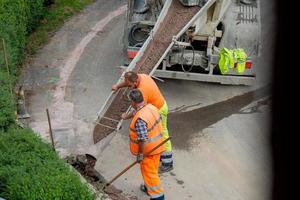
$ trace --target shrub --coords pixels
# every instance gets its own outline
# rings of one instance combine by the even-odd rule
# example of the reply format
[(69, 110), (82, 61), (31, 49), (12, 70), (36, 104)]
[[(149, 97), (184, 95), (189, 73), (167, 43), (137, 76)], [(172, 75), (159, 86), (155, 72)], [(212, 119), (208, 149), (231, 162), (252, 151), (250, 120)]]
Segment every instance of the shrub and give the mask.
[(29, 32), (31, 32), (38, 24), (40, 19), (43, 15), (44, 11), (43, 0), (0, 0), (0, 36), (1, 50), (2, 50), (2, 37), (5, 41), (6, 47), (9, 66), (11, 77), (6, 76), (6, 69), (3, 57), (3, 51), (0, 52), (1, 53), (0, 58), (0, 130), (5, 130), (14, 123), (15, 104), (13, 99), (10, 94), (10, 85), (8, 79), (13, 83), (15, 80), (17, 70), (16, 67), (21, 61), (25, 47), (26, 43), (26, 38)]
[(16, 108), (15, 105), (15, 104), (11, 96), (9, 85), (9, 79), (6, 73), (0, 71), (0, 132), (1, 130), (3, 131), (7, 129), (10, 125), (14, 123), (15, 115), (14, 113)]
[[(15, 67), (19, 63), (23, 55), (26, 43), (26, 37), (38, 24), (44, 12), (43, 0), (0, 0), (0, 37), (5, 39), (8, 58), (10, 69), (14, 74), (16, 71)], [(0, 58), (2, 67), (4, 62), (1, 55)]]
[(11, 129), (6, 132), (0, 133), (0, 196), (6, 199), (55, 199), (92, 199), (94, 198), (87, 186), (82, 184), (78, 176), (73, 172), (70, 169), (63, 160), (60, 160), (56, 153), (52, 151), (49, 145), (45, 143), (28, 129)]

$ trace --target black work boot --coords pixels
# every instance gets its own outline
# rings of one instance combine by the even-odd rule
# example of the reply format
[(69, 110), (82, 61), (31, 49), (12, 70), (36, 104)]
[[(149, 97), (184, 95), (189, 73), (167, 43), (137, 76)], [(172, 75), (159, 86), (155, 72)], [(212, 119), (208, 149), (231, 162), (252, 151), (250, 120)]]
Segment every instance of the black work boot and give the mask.
[(145, 185), (143, 184), (140, 185), (140, 190), (145, 193), (149, 196), (150, 196), (147, 191), (147, 189)]
[(173, 170), (173, 165), (164, 165), (162, 164), (159, 168), (158, 173), (160, 174)]

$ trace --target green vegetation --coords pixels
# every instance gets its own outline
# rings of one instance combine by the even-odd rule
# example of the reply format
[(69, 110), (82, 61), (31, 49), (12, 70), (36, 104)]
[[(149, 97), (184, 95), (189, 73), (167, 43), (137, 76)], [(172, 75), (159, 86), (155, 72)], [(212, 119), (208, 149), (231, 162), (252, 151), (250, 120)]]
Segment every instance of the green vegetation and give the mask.
[(42, 45), (46, 43), (48, 39), (50, 34), (63, 24), (65, 20), (79, 11), (94, 0), (56, 0), (56, 3), (47, 10), (46, 9), (45, 15), (43, 20), (41, 20), (41, 25), (29, 36), (26, 49), (26, 53), (30, 55), (36, 53), (36, 52)]
[(18, 71), (17, 67), (26, 60), (26, 57), (33, 55), (39, 48), (47, 42), (50, 35), (55, 31), (71, 16), (83, 9), (88, 4), (94, 0), (57, 0), (49, 7), (45, 7), (43, 4), (44, 0), (0, 0), (0, 130), (5, 130), (14, 123), (11, 117), (15, 114), (15, 100), (9, 95), (7, 93), (10, 89), (7, 73), (4, 60), (4, 53), (2, 47), (2, 39), (5, 39), (10, 75), (10, 82), (15, 83), (17, 78)]
[[(44, 0), (0, 0), (0, 197), (7, 199), (93, 199), (93, 196), (88, 189), (86, 185), (81, 184), (79, 177), (68, 168), (64, 161), (60, 160), (55, 152), (29, 129), (18, 129), (15, 122), (16, 104), (14, 94), (11, 94), (10, 88), (10, 84), (14, 85), (18, 77), (18, 66), (25, 62), (27, 57), (32, 55), (47, 42), (50, 35), (55, 31), (64, 23), (66, 19), (82, 9), (94, 0), (57, 0), (49, 7), (44, 7)], [(10, 76), (9, 77), (5, 64), (4, 53), (2, 46), (2, 39), (5, 39)]]
[(81, 183), (79, 177), (72, 172), (70, 170), (63, 160), (60, 160), (55, 152), (51, 150), (50, 146), (42, 142), (31, 130), (21, 129), (13, 129), (0, 133), (0, 185), (0, 197), (7, 199), (22, 199), (26, 200), (31, 199), (93, 199), (93, 195), (88, 190), (87, 186)]

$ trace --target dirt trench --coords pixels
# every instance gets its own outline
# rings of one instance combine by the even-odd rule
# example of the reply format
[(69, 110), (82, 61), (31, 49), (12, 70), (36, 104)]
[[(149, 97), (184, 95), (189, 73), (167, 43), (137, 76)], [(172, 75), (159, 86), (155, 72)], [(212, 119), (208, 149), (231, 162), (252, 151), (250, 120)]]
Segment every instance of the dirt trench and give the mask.
[[(185, 7), (177, 0), (173, 0), (167, 13), (159, 28), (148, 45), (143, 55), (137, 63), (133, 71), (140, 73), (149, 74), (153, 69), (157, 63), (172, 41), (172, 37), (177, 35), (179, 32), (191, 19), (201, 8), (197, 6), (191, 7)], [(116, 130), (118, 123), (121, 119), (121, 114), (127, 110), (130, 106), (130, 102), (125, 99), (123, 94), (126, 89), (120, 89), (105, 113), (104, 116), (99, 119), (94, 129), (93, 136), (94, 134), (94, 143), (98, 142), (105, 137)], [(108, 117), (114, 120), (107, 120)]]
[(65, 161), (68, 163), (76, 170), (86, 179), (88, 183), (92, 185), (95, 190), (100, 193), (105, 194), (104, 197), (106, 200), (105, 196), (112, 200), (137, 200), (139, 199), (135, 196), (125, 195), (123, 192), (112, 185), (110, 185), (104, 188), (104, 187), (107, 183), (107, 181), (98, 171), (94, 169), (94, 167), (97, 161), (97, 159), (93, 156), (89, 154), (84, 154), (86, 155), (80, 154), (82, 155), (71, 155), (65, 158)]

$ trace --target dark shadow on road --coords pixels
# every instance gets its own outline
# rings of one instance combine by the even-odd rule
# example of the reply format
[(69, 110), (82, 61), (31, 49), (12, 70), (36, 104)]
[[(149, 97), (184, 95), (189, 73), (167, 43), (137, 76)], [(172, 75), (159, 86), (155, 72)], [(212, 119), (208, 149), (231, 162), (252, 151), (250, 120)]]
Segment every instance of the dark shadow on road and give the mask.
[[(172, 142), (175, 148), (188, 150), (190, 146), (191, 139), (197, 134), (204, 129), (229, 116), (233, 114), (240, 113), (241, 109), (246, 106), (250, 104), (251, 102), (256, 101), (262, 98), (270, 95), (271, 91), (271, 86), (269, 85), (253, 91), (231, 98), (227, 100), (187, 112), (176, 112), (168, 114), (168, 126), (170, 134), (173, 137)], [(260, 106), (259, 102), (257, 106)]]

